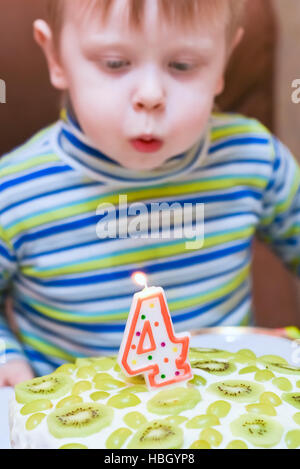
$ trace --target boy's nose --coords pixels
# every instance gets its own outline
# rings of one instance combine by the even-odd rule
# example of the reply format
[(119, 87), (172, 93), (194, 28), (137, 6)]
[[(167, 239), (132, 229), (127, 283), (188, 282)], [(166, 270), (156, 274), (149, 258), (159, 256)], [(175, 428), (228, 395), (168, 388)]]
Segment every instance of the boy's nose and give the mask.
[(136, 111), (143, 110), (149, 111), (160, 110), (164, 109), (165, 105), (165, 94), (164, 90), (160, 81), (150, 73), (143, 80), (133, 97), (133, 106)]
[(162, 99), (157, 99), (143, 96), (142, 98), (141, 96), (134, 100), (134, 108), (136, 111), (143, 110), (151, 111), (156, 110), (162, 110), (164, 107), (164, 100)]

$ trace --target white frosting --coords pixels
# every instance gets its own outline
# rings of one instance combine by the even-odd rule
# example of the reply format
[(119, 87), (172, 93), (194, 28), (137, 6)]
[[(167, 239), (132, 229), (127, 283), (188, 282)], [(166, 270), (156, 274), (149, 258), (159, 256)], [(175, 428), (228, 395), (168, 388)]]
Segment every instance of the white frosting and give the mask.
[[(164, 419), (168, 415), (157, 415), (149, 412), (147, 408), (147, 401), (163, 389), (136, 394), (142, 402), (136, 406), (123, 409), (114, 409), (114, 418), (110, 426), (104, 428), (100, 432), (87, 437), (57, 439), (49, 432), (46, 418), (33, 430), (28, 431), (25, 427), (29, 415), (23, 416), (20, 412), (24, 404), (20, 404), (13, 398), (10, 404), (10, 423), (12, 448), (23, 449), (54, 449), (72, 443), (81, 443), (91, 449), (106, 448), (105, 443), (110, 434), (121, 427), (127, 427), (122, 417), (131, 412), (140, 412), (149, 421)], [(209, 405), (218, 400), (225, 400), (224, 398), (215, 396), (207, 391), (207, 386), (212, 383), (229, 380), (254, 381), (254, 373), (238, 375), (238, 371), (248, 365), (235, 363), (237, 367), (237, 371), (225, 376), (217, 376), (201, 370), (193, 369), (194, 375), (199, 374), (207, 380), (207, 385), (198, 387), (202, 400), (192, 409), (181, 412), (179, 416), (184, 416), (190, 419), (196, 416), (205, 414)], [(220, 425), (212, 427), (223, 435), (223, 440), (219, 448), (225, 448), (230, 441), (243, 438), (233, 436), (229, 424), (241, 415), (246, 413), (246, 403), (241, 403), (234, 401), (228, 401), (231, 405), (231, 410), (225, 418), (220, 419)], [(299, 410), (283, 401), (281, 405), (275, 408), (277, 413), (277, 417), (271, 417), (281, 424), (284, 429), (283, 435), (279, 444), (272, 448), (286, 448), (285, 436), (288, 431), (300, 428), (292, 418)], [(186, 429), (185, 422), (180, 425), (184, 433), (184, 441), (183, 448), (188, 449), (193, 442), (199, 439), (202, 429)], [(286, 377), (293, 385), (293, 392), (300, 392), (296, 384), (299, 379), (299, 375), (285, 375), (272, 371), (276, 377)], [(272, 392), (279, 396), (283, 393), (269, 381), (260, 384), (264, 387), (266, 392)], [(84, 402), (94, 402), (89, 396), (98, 389), (94, 388), (81, 394)], [(110, 392), (109, 398), (97, 401), (104, 405), (110, 397), (117, 394), (120, 390)], [(56, 405), (62, 398), (52, 401), (54, 408), (42, 412), (48, 415), (52, 412)], [(113, 370), (107, 372), (113, 377), (120, 380), (120, 374)], [(171, 387), (188, 387), (187, 383), (181, 383)], [(74, 372), (73, 378), (74, 382), (81, 381)], [(255, 448), (251, 443), (245, 440), (248, 448)], [(126, 448), (132, 437), (130, 437), (123, 446)], [(262, 365), (256, 364), (258, 368), (265, 369)], [(133, 436), (136, 431), (131, 429)]]

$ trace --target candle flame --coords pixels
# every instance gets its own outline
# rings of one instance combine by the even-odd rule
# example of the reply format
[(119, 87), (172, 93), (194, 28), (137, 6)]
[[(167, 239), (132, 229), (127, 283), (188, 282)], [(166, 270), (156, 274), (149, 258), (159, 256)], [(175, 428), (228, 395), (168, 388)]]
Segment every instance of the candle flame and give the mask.
[(133, 279), (137, 284), (146, 288), (147, 288), (147, 276), (142, 272), (135, 272), (132, 277), (133, 277)]

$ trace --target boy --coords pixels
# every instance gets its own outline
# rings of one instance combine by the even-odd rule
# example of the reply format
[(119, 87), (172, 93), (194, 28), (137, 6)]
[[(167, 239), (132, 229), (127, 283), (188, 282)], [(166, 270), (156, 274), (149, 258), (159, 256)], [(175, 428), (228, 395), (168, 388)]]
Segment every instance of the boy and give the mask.
[[(299, 220), (300, 216), (299, 168), (287, 149), (255, 121), (241, 116), (212, 114), (214, 99), (223, 89), (223, 73), (229, 56), (242, 34), (239, 23), (242, 0), (51, 0), (49, 23), (38, 19), (34, 26), (34, 34), (47, 59), (52, 85), (66, 93), (67, 111), (56, 124), (42, 131), (20, 148), (2, 158), (0, 164), (0, 266), (2, 291), (12, 286), (13, 309), (18, 337), (17, 341), (3, 316), (0, 330), (6, 349), (7, 363), (0, 368), (0, 385), (13, 385), (36, 374), (47, 374), (64, 362), (73, 360), (77, 356), (92, 356), (117, 352), (134, 290), (130, 275), (139, 269), (147, 272), (149, 285), (161, 285), (166, 292), (175, 327), (178, 332), (207, 326), (248, 324), (251, 319), (251, 248), (254, 234), (269, 242), (288, 267), (297, 273), (300, 256)], [(188, 250), (184, 239), (169, 239), (129, 237), (98, 238), (97, 227), (103, 216), (97, 209), (102, 203), (117, 205), (119, 195), (127, 195), (128, 203), (139, 202), (149, 205), (153, 202), (205, 204), (205, 238), (202, 248)], [(118, 215), (122, 222), (124, 214), (120, 208)]]

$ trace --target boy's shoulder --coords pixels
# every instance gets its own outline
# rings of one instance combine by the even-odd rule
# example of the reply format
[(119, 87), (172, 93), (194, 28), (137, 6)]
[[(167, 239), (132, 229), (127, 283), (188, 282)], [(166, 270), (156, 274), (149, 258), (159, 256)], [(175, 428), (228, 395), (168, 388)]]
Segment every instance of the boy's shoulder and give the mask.
[(50, 163), (59, 161), (59, 158), (53, 149), (52, 140), (52, 135), (57, 123), (54, 123), (40, 130), (22, 144), (0, 157), (0, 183), (3, 183), (7, 178), (11, 179), (11, 178), (24, 176), (30, 172), (34, 171)]
[(216, 113), (216, 112), (211, 115), (210, 126), (210, 136), (212, 151), (227, 149), (234, 154), (235, 150), (240, 153), (242, 147), (244, 155), (246, 150), (250, 148), (254, 154), (255, 152), (259, 153), (261, 149), (265, 157), (269, 156), (272, 160), (274, 157), (274, 136), (261, 122), (256, 119), (247, 117), (243, 115), (235, 113)]

